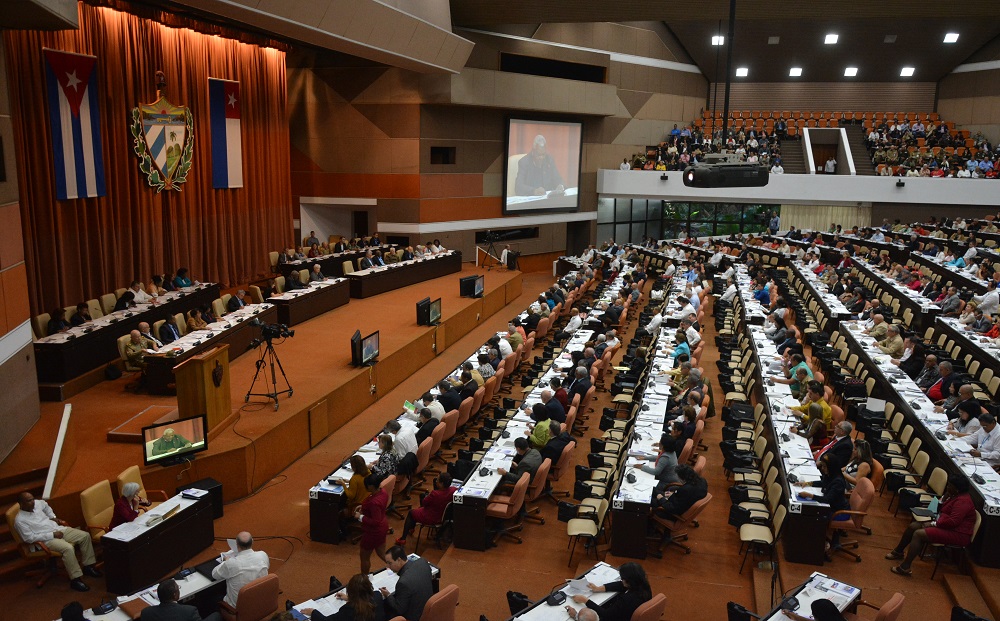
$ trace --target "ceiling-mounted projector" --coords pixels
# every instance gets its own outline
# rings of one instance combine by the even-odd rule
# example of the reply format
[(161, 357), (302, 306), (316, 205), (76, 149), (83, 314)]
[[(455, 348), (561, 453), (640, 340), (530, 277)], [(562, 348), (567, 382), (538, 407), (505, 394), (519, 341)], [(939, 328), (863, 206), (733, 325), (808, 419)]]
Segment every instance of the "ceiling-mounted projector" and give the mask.
[(683, 175), (684, 186), (703, 188), (738, 187), (762, 187), (768, 184), (769, 170), (763, 166), (741, 163), (722, 163), (718, 164), (702, 164), (685, 168)]

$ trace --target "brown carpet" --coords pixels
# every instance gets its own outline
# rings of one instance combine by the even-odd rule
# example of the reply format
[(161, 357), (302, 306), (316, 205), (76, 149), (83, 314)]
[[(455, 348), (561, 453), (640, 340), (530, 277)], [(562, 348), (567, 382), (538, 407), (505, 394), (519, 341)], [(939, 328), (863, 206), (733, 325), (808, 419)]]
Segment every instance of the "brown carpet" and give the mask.
[[(308, 541), (308, 488), (398, 412), (400, 402), (414, 397), (454, 368), (457, 363), (533, 299), (553, 279), (549, 274), (524, 274), (523, 295), (300, 459), (251, 497), (225, 506), (226, 515), (215, 523), (217, 537), (225, 538), (247, 528), (272, 558), (272, 570), (280, 576), (284, 598), (301, 601), (323, 592), (331, 573), (345, 582), (358, 569), (357, 546), (320, 544)], [(537, 599), (567, 577), (576, 576), (594, 563), (594, 556), (584, 557), (579, 545), (571, 567), (564, 523), (557, 521), (555, 506), (547, 501), (541, 505), (546, 524), (525, 524), (523, 545), (501, 541), (498, 547), (483, 553), (449, 548), (422, 547), (421, 553), (442, 568), (443, 582), (457, 584), (461, 591), (457, 620), (476, 621), (481, 613), (494, 621), (509, 617), (505, 593), (515, 589)], [(738, 536), (726, 522), (729, 505), (717, 442), (721, 439), (721, 420), (709, 419), (703, 439), (710, 448), (705, 473), (714, 499), (700, 518), (701, 528), (690, 530), (691, 555), (675, 548), (665, 550), (663, 560), (642, 560), (655, 592), (664, 592), (668, 599), (667, 619), (726, 619), (725, 606), (730, 599), (751, 606), (753, 594), (749, 569), (739, 576)], [(926, 579), (930, 571), (924, 563), (915, 564), (915, 578), (908, 580), (892, 575), (882, 557), (906, 524), (884, 513), (886, 499), (878, 500), (871, 522), (877, 533), (862, 542), (863, 564), (840, 558), (822, 568), (780, 562), (785, 589), (795, 585), (816, 569), (863, 588), (865, 599), (880, 603), (901, 588), (908, 597), (902, 618), (945, 619), (950, 607), (939, 576), (933, 583)], [(99, 602), (101, 593), (97, 589), (79, 598), (63, 581), (55, 579), (38, 591), (25, 581), (0, 584), (0, 600), (6, 604), (0, 617), (15, 619), (55, 619), (62, 604), (77, 598), (89, 607)], [(707, 343), (701, 363), (711, 381), (717, 380), (714, 322), (707, 317), (704, 335)], [(597, 434), (596, 418), (590, 419), (593, 426), (576, 453), (577, 463), (585, 463), (590, 437)], [(598, 393), (595, 412), (609, 404), (609, 393)], [(616, 565), (629, 560), (608, 555), (603, 560)], [(564, 477), (556, 489), (569, 489), (572, 477)], [(633, 322), (622, 339), (626, 344), (637, 325)], [(398, 534), (402, 522), (391, 520)], [(207, 550), (198, 560), (213, 555)]]

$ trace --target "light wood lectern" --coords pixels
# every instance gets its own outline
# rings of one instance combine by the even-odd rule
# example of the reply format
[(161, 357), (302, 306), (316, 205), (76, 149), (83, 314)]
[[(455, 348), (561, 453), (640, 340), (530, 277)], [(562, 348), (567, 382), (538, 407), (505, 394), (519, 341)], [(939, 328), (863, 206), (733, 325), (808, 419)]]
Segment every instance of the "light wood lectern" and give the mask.
[(232, 410), (228, 344), (224, 344), (189, 359), (173, 368), (176, 384), (179, 419), (206, 414), (209, 436), (210, 440), (235, 421), (235, 415)]

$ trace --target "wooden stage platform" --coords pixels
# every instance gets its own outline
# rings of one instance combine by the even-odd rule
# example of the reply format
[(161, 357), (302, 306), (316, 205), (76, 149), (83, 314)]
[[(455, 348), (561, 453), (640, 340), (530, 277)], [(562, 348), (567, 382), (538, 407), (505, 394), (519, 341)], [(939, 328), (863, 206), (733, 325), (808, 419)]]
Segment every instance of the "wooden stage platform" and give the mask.
[[(446, 349), (521, 295), (521, 272), (486, 272), (484, 298), (459, 298), (458, 278), (485, 272), (465, 263), (462, 272), (364, 299), (352, 299), (349, 304), (295, 326), (295, 335), (275, 347), (295, 394), (281, 397), (278, 412), (262, 398), (252, 397), (249, 403), (244, 402), (255, 370), (256, 352), (249, 352), (231, 364), (232, 406), (238, 419), (188, 466), (154, 467), (142, 470), (147, 489), (162, 489), (171, 494), (178, 486), (210, 476), (222, 483), (227, 502), (250, 494)], [(72, 398), (72, 431), (76, 447), (71, 463), (59, 469), (51, 503), (59, 515), (73, 522), (80, 517), (79, 492), (104, 477), (112, 481), (125, 467), (142, 463), (141, 446), (108, 442), (107, 433), (146, 411), (176, 407), (176, 398), (131, 393), (124, 388), (136, 378), (128, 374), (117, 381), (106, 381)], [(64, 403), (42, 403), (42, 418), (0, 466), (0, 481), (48, 465)], [(361, 369), (350, 366), (349, 338), (356, 329), (366, 334), (379, 329), (381, 354), (377, 366)], [(426, 296), (443, 298), (442, 321), (438, 327), (416, 326), (415, 303)], [(385, 404), (387, 420), (398, 415), (399, 403)]]

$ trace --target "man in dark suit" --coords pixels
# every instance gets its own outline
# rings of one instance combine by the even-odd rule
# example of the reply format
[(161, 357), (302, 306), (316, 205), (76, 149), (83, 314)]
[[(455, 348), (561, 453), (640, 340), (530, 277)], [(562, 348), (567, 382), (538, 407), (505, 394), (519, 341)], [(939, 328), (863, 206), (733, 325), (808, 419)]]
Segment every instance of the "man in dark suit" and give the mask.
[(332, 252), (337, 253), (344, 253), (347, 249), (347, 245), (342, 237), (341, 239), (334, 244), (332, 248)]
[(431, 410), (427, 408), (421, 408), (419, 412), (419, 428), (415, 436), (418, 446), (422, 443), (424, 439), (431, 437), (432, 434), (436, 426), (441, 422), (433, 417)]
[(575, 377), (567, 391), (568, 398), (571, 404), (575, 395), (580, 394), (581, 406), (583, 406), (582, 400), (586, 395), (587, 391), (591, 388), (591, 382), (589, 374), (585, 367), (579, 365), (575, 372)]
[(529, 307), (527, 316), (522, 324), (527, 333), (529, 333), (536, 330), (541, 317), (534, 309)]
[(825, 454), (830, 454), (830, 467), (840, 469), (846, 466), (850, 462), (853, 451), (853, 442), (850, 436), (853, 430), (853, 425), (847, 421), (843, 421), (834, 426), (834, 438), (816, 454), (815, 458), (817, 462)]
[(305, 288), (301, 281), (299, 273), (297, 270), (292, 270), (285, 279), (285, 284), (284, 291), (291, 291)]
[(359, 262), (359, 268), (362, 270), (368, 269), (374, 266), (372, 251), (368, 250), (365, 255)]
[(540, 452), (542, 459), (549, 458), (554, 466), (559, 460), (565, 447), (573, 440), (568, 432), (562, 432), (560, 423), (554, 420), (550, 422), (550, 439)]
[(404, 617), (408, 621), (419, 621), (427, 602), (433, 594), (432, 570), (428, 562), (422, 558), (409, 559), (403, 546), (393, 546), (386, 553), (384, 559), (388, 568), (399, 576), (395, 589), (391, 594), (384, 586), (380, 591), (385, 601), (387, 612), (391, 611), (387, 616), (396, 615)]
[(562, 423), (566, 422), (566, 411), (558, 400), (554, 398), (554, 392), (549, 389), (544, 389), (541, 394), (541, 400), (545, 407), (547, 417), (552, 420)]
[(159, 330), (159, 334), (160, 340), (164, 345), (173, 342), (181, 337), (180, 333), (175, 324), (172, 317), (168, 316)]
[(442, 381), (438, 386), (440, 393), (438, 396), (438, 400), (444, 408), (446, 413), (450, 411), (459, 409), (462, 399), (460, 395), (448, 381)]
[(230, 312), (234, 312), (244, 307), (245, 303), (243, 299), (246, 291), (239, 289), (236, 294), (231, 297), (227, 304), (227, 310)]
[[(149, 606), (141, 611), (140, 621), (202, 621), (197, 608), (193, 606), (179, 604), (180, 590), (175, 580), (167, 579), (159, 584), (157, 588), (157, 597), (160, 603), (154, 606)], [(204, 621), (216, 621), (220, 620), (219, 613), (215, 612), (208, 616)]]
[(412, 246), (407, 246), (404, 250), (401, 259), (403, 261), (409, 261), (414, 259), (414, 254)]
[(581, 363), (589, 372), (597, 359), (595, 348), (589, 347), (584, 350), (584, 357)]

